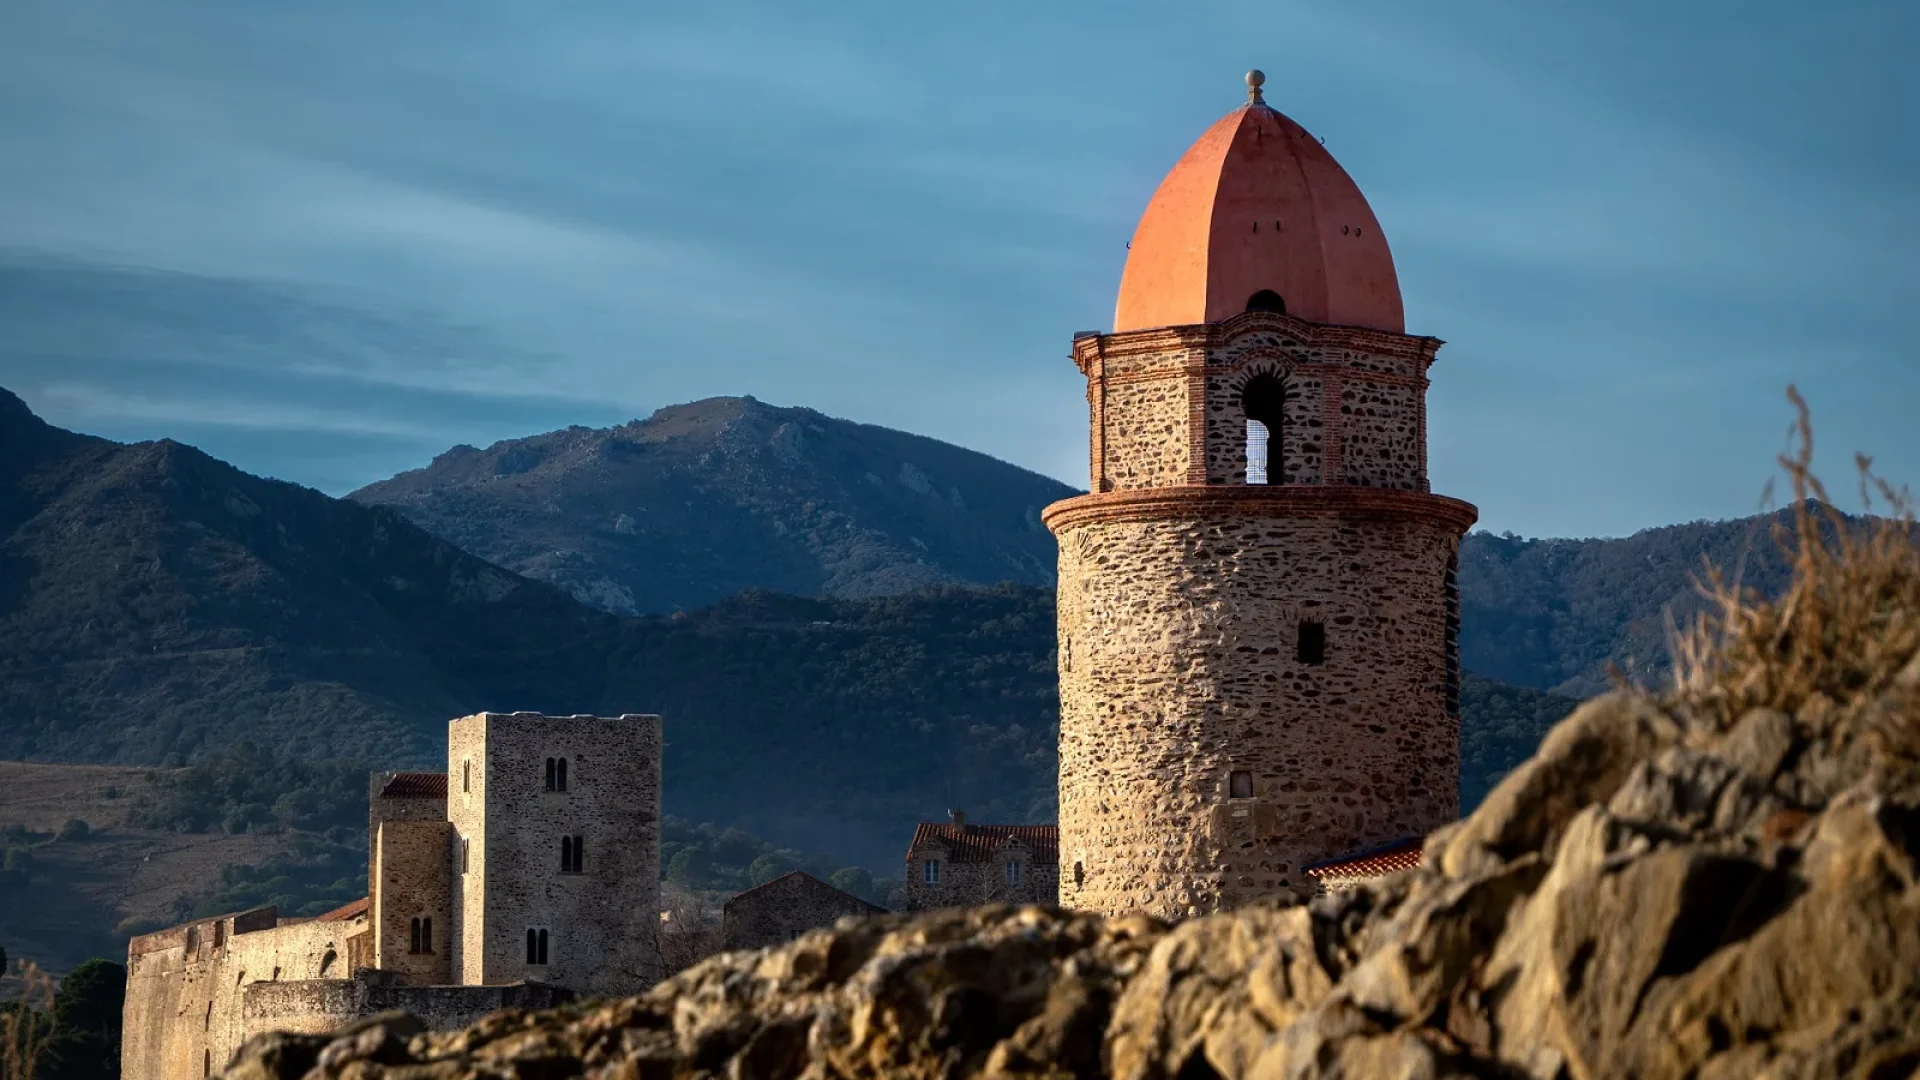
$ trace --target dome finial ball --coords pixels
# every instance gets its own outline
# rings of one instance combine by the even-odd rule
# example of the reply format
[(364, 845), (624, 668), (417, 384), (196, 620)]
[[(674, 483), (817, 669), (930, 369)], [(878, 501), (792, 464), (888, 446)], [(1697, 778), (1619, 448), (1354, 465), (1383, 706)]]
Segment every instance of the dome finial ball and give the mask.
[(1245, 82), (1248, 88), (1249, 101), (1258, 102), (1262, 100), (1262, 87), (1265, 81), (1265, 74), (1257, 68), (1246, 73)]

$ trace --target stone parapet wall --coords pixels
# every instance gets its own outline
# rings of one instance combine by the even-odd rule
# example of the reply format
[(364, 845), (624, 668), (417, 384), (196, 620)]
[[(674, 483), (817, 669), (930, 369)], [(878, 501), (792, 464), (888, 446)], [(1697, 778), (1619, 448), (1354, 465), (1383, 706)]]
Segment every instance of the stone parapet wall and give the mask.
[(346, 973), (366, 949), (369, 927), (366, 915), (339, 921), (308, 920), (279, 926), (272, 908), (192, 923), (135, 939), (129, 947), (127, 991), (124, 1003), (121, 1072), (123, 1080), (196, 1080), (222, 1068), (246, 1036), (241, 1006), (244, 991), (254, 983), (279, 979), (313, 979)]
[(244, 993), (242, 1024), (246, 1037), (273, 1031), (322, 1035), (363, 1017), (399, 1009), (419, 1018), (429, 1030), (450, 1030), (467, 1026), (487, 1014), (505, 1009), (547, 1009), (574, 999), (574, 994), (562, 988), (533, 982), (486, 986), (407, 986), (379, 977), (385, 973), (370, 972), (351, 979), (285, 981), (250, 985)]
[[(1172, 917), (1237, 905), (1285, 889), (1313, 890), (1300, 868), (1306, 864), (1437, 828), (1457, 816), (1458, 725), (1447, 709), (1446, 569), (1474, 509), (1453, 499), (1377, 489), (1242, 487), (1087, 495), (1049, 507), (1045, 519), (1059, 538), (1060, 794), (1060, 902), (1109, 914), (1141, 909)], [(1324, 627), (1325, 662), (1302, 663), (1298, 645), (1303, 621)], [(1235, 772), (1250, 773), (1250, 797), (1230, 796)]]

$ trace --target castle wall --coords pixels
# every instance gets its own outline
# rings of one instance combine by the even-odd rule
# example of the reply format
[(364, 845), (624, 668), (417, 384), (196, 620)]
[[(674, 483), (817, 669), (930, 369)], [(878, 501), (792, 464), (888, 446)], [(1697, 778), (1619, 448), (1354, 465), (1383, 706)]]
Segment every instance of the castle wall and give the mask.
[[(1164, 505), (1121, 506), (1115, 497), (1088, 496), (1051, 507), (1047, 518), (1059, 537), (1060, 758), (1060, 899), (1069, 906), (1113, 913), (1144, 908), (1170, 918), (1235, 905), (1288, 888), (1311, 891), (1301, 865), (1434, 829), (1457, 816), (1458, 724), (1447, 708), (1446, 570), (1472, 508), (1425, 495), (1244, 487), (1191, 489)], [(1303, 620), (1325, 627), (1325, 661), (1302, 664), (1297, 642)], [(1372, 497), (1408, 503), (1358, 515), (1338, 512), (1340, 501)], [(1230, 798), (1231, 773), (1251, 773), (1252, 797)]]
[(374, 966), (419, 986), (452, 983), (453, 887), (454, 828), (444, 820), (388, 820), (381, 823), (372, 841), (375, 857), (372, 918), (375, 937)]
[(368, 874), (369, 890), (373, 889), (377, 878), (375, 863), (377, 853), (373, 840), (378, 834), (381, 823), (390, 820), (421, 821), (437, 821), (446, 819), (446, 804), (444, 798), (411, 796), (394, 796), (386, 793), (387, 784), (400, 774), (389, 771), (372, 772), (369, 777)]
[[(459, 775), (461, 756), (478, 744), (474, 800), (485, 824), (470, 833), (472, 810), (460, 808), (455, 831), (472, 839), (465, 895), (479, 902), (466, 904), (460, 933), (462, 981), (488, 984), (528, 980), (555, 983), (602, 995), (637, 991), (658, 978), (659, 962), (652, 943), (658, 920), (662, 726), (657, 716), (553, 717), (529, 713), (495, 714), (455, 720), (450, 738), (450, 775)], [(586, 849), (581, 873), (562, 872), (562, 837), (581, 836)], [(565, 791), (545, 790), (543, 765), (548, 757), (568, 760), (568, 783)], [(548, 964), (528, 963), (527, 930), (546, 930)], [(450, 816), (464, 800), (457, 790), (450, 794)]]
[(199, 1080), (223, 1068), (246, 1035), (241, 1006), (244, 992), (251, 984), (274, 979), (313, 979), (344, 974), (366, 948), (368, 921), (364, 915), (337, 921), (308, 920), (279, 924), (272, 908), (203, 920), (136, 938), (129, 943), (127, 992), (123, 1007), (122, 1080)]
[[(485, 851), (487, 839), (485, 804), (488, 779), (484, 714), (450, 721), (448, 731), (448, 793), (444, 812), (451, 828), (450, 928), (447, 935), (451, 981), (472, 986), (484, 983), (484, 920), (480, 917), (486, 893), (486, 870)], [(503, 977), (496, 981), (515, 981)]]
[(401, 1009), (419, 1018), (430, 1030), (453, 1030), (467, 1026), (487, 1014), (507, 1008), (524, 1009), (550, 1008), (573, 999), (574, 994), (561, 988), (539, 984), (514, 984), (490, 986), (406, 986), (379, 977), (386, 973), (364, 972), (356, 978), (262, 983), (248, 986), (243, 994), (242, 1026), (246, 1036), (275, 1031), (324, 1035), (365, 1016)]

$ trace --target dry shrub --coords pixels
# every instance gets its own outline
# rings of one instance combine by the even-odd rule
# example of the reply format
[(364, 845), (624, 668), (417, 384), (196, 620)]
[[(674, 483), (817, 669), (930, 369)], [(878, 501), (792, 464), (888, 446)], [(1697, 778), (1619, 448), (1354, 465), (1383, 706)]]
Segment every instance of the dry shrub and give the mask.
[(55, 992), (55, 981), (31, 961), (21, 960), (17, 965), (24, 990), (15, 1002), (0, 1004), (0, 1080), (32, 1080), (39, 1060), (52, 1031), (51, 1011)]
[[(1787, 393), (1797, 412), (1792, 448), (1779, 459), (1794, 492), (1787, 522), (1775, 525), (1775, 539), (1793, 562), (1792, 583), (1777, 600), (1761, 597), (1711, 566), (1697, 584), (1708, 606), (1690, 625), (1672, 632), (1675, 683), (1696, 716), (1724, 729), (1752, 708), (1768, 708), (1794, 715), (1808, 738), (1835, 738), (1859, 735), (1874, 741), (1876, 750), (1911, 762), (1920, 758), (1920, 726), (1912, 710), (1858, 710), (1856, 706), (1879, 700), (1920, 650), (1920, 555), (1911, 496), (1873, 475), (1870, 458), (1855, 455), (1866, 517), (1851, 520), (1831, 506), (1825, 488), (1810, 470), (1813, 442), (1808, 407), (1794, 388)], [(1878, 727), (1871, 731), (1851, 731), (1850, 721), (1871, 712)]]

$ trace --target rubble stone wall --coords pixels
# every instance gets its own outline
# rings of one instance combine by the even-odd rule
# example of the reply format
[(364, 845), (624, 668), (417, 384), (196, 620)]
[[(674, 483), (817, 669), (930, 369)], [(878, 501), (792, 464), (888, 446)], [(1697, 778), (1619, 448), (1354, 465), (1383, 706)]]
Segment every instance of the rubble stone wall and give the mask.
[[(1311, 891), (1301, 865), (1437, 829), (1457, 816), (1458, 722), (1447, 712), (1446, 570), (1474, 510), (1463, 503), (1424, 495), (1343, 488), (1238, 487), (1085, 496), (1050, 507), (1047, 521), (1060, 539), (1058, 645), (1061, 696), (1059, 900), (1066, 906), (1108, 913), (1145, 910), (1170, 918), (1230, 907), (1289, 888)], [(1324, 628), (1325, 661), (1307, 664), (1298, 657), (1302, 623)], [(1250, 773), (1251, 797), (1230, 797), (1232, 773)]]

